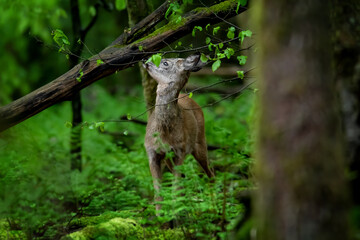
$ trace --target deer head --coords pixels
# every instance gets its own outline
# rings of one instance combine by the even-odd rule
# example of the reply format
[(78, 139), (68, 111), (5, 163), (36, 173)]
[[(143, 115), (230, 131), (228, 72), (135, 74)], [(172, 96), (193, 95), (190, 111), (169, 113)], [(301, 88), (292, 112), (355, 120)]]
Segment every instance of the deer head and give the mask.
[(150, 62), (143, 65), (146, 69), (152, 78), (159, 84), (158, 89), (170, 87), (179, 91), (183, 88), (187, 81), (191, 72), (195, 72), (200, 70), (207, 63), (200, 62), (200, 55), (191, 55), (185, 59), (181, 58), (174, 58), (162, 59), (158, 68), (154, 63)]

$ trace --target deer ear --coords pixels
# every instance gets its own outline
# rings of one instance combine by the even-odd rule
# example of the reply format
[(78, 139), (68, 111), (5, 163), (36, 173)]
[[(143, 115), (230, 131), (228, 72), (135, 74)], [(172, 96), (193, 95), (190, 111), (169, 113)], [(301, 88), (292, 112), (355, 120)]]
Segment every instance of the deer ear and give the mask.
[(206, 65), (206, 63), (204, 63), (201, 61), (200, 60), (200, 55), (196, 54), (197, 55), (191, 55), (185, 59), (184, 64), (183, 62), (184, 68), (185, 70), (194, 72), (199, 71), (202, 67)]

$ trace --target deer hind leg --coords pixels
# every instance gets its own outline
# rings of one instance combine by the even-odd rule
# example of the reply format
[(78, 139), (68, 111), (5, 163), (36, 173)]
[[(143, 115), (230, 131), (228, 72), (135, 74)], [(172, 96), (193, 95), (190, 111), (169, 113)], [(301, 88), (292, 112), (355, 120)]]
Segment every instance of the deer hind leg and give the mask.
[(209, 178), (211, 178), (215, 177), (215, 176), (212, 170), (210, 169), (207, 154), (207, 147), (206, 143), (200, 143), (202, 144), (196, 143), (196, 147), (192, 154), (194, 154), (193, 155), (203, 169)]
[(168, 159), (165, 161), (166, 165), (174, 176), (176, 177), (174, 178), (180, 178), (181, 176), (181, 174), (176, 170), (176, 166), (179, 166), (183, 164), (185, 156), (175, 156), (171, 159)]
[[(150, 170), (152, 175), (153, 180), (153, 184), (155, 191), (155, 201), (160, 203), (163, 199), (160, 195), (160, 188), (162, 177), (161, 160), (162, 162), (163, 156), (161, 155), (156, 153), (155, 151), (151, 150), (147, 150), (149, 161)], [(158, 215), (161, 208), (161, 205), (157, 203), (156, 206), (156, 214)]]

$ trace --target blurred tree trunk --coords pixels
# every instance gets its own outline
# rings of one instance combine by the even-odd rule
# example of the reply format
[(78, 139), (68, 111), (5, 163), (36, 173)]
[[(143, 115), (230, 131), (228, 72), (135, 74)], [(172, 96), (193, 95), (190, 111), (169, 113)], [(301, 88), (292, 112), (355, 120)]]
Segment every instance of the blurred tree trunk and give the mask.
[(259, 187), (255, 204), (258, 239), (318, 239), (348, 239), (347, 212), (347, 192), (344, 174), (343, 139), (341, 132), (339, 107), (337, 102), (334, 75), (332, 71), (332, 54), (329, 4), (325, 1), (300, 1), (280, 0), (268, 1), (262, 0), (257, 12), (259, 19), (260, 64), (259, 130), (257, 144), (258, 160), (256, 169)]
[[(127, 0), (127, 9), (129, 21), (129, 26), (132, 27), (143, 19), (153, 11), (150, 4), (149, 4), (148, 0)], [(147, 109), (150, 109), (148, 113), (149, 114), (153, 111), (152, 107), (155, 105), (157, 82), (153, 79), (152, 79), (140, 61), (139, 66), (141, 75), (143, 90), (144, 88), (144, 95)]]
[[(82, 170), (82, 158), (81, 154), (82, 146), (82, 132), (81, 128), (82, 118), (82, 108), (81, 95), (80, 91), (75, 94), (71, 101), (72, 117), (72, 125), (70, 139), (71, 168), (71, 170)], [(79, 5), (78, 0), (70, 0), (71, 10), (72, 23), (73, 35), (73, 39), (80, 39), (81, 35), (81, 21), (79, 13)], [(74, 40), (70, 50), (74, 55), (70, 55), (69, 60), (69, 69), (71, 69), (78, 64), (79, 60), (80, 59), (76, 56), (80, 56), (82, 52), (82, 44), (78, 44)]]
[(334, 38), (335, 50), (334, 54), (336, 79), (342, 102), (343, 121), (346, 135), (347, 147), (347, 157), (352, 177), (351, 182), (352, 198), (357, 205), (360, 205), (360, 193), (359, 189), (360, 183), (360, 13), (360, 1), (356, 0), (340, 1), (342, 0), (332, 0), (332, 18)]
[[(81, 124), (83, 120), (82, 115), (82, 106), (81, 95), (80, 91), (73, 95), (71, 102), (72, 110), (72, 124), (70, 140), (71, 166), (71, 170), (82, 170), (82, 131)], [(72, 21), (73, 39), (70, 50), (72, 54), (69, 57), (69, 69), (71, 69), (78, 64), (83, 50), (85, 38), (88, 32), (96, 21), (98, 12), (99, 4), (95, 4), (96, 13), (93, 17), (88, 26), (84, 30), (82, 27), (79, 8), (79, 4), (78, 0), (70, 0), (71, 14)]]

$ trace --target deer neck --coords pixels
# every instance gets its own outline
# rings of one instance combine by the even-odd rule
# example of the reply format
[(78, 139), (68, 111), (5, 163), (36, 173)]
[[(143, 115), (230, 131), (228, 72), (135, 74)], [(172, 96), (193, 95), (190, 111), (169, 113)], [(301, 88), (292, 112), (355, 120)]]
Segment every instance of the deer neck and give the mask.
[(157, 92), (155, 111), (154, 111), (156, 122), (160, 130), (166, 129), (171, 130), (176, 124), (176, 120), (181, 118), (181, 111), (178, 105), (178, 98), (181, 88), (177, 88), (173, 86), (164, 86), (158, 85)]

